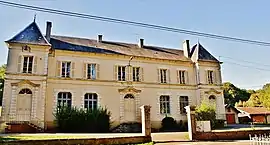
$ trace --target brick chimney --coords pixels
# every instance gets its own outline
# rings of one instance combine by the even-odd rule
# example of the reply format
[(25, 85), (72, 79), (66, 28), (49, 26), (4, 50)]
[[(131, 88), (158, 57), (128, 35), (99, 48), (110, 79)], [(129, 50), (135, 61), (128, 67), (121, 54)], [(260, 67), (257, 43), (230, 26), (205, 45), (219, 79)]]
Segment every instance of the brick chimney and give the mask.
[(46, 27), (46, 33), (45, 38), (46, 38), (48, 42), (50, 42), (51, 34), (52, 22), (48, 21), (47, 20)]
[(144, 39), (140, 39), (139, 42), (139, 44), (138, 44), (140, 48), (143, 48), (144, 46)]
[(97, 42), (100, 43), (102, 42), (102, 39), (103, 35), (98, 35)]
[(191, 56), (190, 57), (191, 53), (190, 55), (190, 49), (189, 40), (185, 40), (183, 43), (183, 47), (184, 55), (185, 57), (190, 58)]

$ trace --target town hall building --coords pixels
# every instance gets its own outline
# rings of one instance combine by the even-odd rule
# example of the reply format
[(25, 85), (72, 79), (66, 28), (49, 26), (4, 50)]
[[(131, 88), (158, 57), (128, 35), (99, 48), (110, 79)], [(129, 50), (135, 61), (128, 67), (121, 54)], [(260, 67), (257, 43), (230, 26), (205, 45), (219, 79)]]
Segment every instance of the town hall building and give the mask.
[(162, 47), (150, 46), (144, 43), (144, 39), (139, 39), (138, 43), (113, 42), (104, 39), (102, 35), (98, 35), (96, 40), (92, 39), (69, 36), (52, 35), (52, 23), (47, 21), (46, 32), (44, 36), (35, 21), (33, 22), (12, 38), (6, 41), (8, 53), (6, 76), (4, 86), (4, 90), (2, 114), (2, 121), (9, 122), (13, 121), (36, 122), (36, 125), (46, 130), (54, 127), (54, 113), (57, 107), (63, 105), (74, 106), (82, 108), (94, 109), (98, 107), (106, 107), (111, 113), (111, 119), (115, 125), (124, 122), (140, 122), (140, 106), (145, 105), (151, 105), (151, 117), (152, 127), (156, 128), (160, 127), (162, 119), (166, 116), (170, 116), (178, 121), (187, 119), (184, 107), (188, 105), (198, 105), (204, 100), (208, 101), (215, 104), (217, 116), (221, 119), (226, 119), (221, 115), (225, 113), (221, 75), (221, 63), (204, 48), (199, 42), (190, 47), (189, 40), (183, 41), (183, 48), (179, 48), (171, 49)]

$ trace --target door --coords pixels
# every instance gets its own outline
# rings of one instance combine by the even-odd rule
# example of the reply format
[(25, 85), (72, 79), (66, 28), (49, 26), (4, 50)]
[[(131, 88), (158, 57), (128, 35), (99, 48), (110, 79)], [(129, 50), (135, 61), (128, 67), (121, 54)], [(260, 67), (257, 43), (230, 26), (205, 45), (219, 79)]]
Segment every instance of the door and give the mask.
[(17, 121), (30, 121), (31, 116), (32, 100), (32, 94), (31, 90), (27, 89), (22, 89), (18, 95), (17, 98), (17, 114), (16, 112), (17, 117)]
[(124, 98), (124, 118), (125, 122), (129, 122), (136, 121), (136, 104), (134, 96), (131, 94), (127, 94)]
[(235, 124), (236, 123), (235, 120), (235, 114), (226, 114), (227, 125), (228, 124)]

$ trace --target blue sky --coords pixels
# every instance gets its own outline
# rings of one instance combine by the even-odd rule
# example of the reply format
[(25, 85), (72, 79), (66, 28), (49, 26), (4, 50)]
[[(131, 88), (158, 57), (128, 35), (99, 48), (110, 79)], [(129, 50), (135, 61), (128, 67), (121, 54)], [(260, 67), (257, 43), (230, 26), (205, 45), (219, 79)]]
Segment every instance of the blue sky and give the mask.
[[(214, 0), (207, 0), (203, 1), (197, 0), (190, 0), (186, 1), (174, 0), (167, 1), (163, 0), (94, 0), (81, 0), (77, 1), (65, 0), (10, 0), (10, 2), (15, 2), (45, 7), (108, 17), (161, 25), (178, 28), (204, 32), (249, 39), (270, 42), (270, 34), (269, 32), (270, 20), (267, 16), (270, 12), (269, 6), (270, 1), (264, 0), (257, 1), (235, 0), (218, 1)], [(221, 57), (221, 61), (223, 61), (222, 68), (223, 81), (229, 81), (240, 87), (247, 88), (260, 88), (263, 84), (267, 83), (270, 78), (269, 71), (270, 73), (270, 47), (259, 46), (228, 41), (218, 40), (181, 34), (154, 30), (119, 24), (110, 23), (50, 14), (38, 12), (36, 21), (44, 34), (45, 32), (45, 25), (48, 20), (53, 22), (52, 34), (76, 36), (90, 38), (95, 38), (99, 34), (103, 34), (105, 40), (112, 40), (136, 43), (139, 38), (144, 38), (147, 45), (153, 45), (169, 47), (181, 50), (182, 40), (189, 39), (193, 45), (199, 40), (204, 47), (216, 57), (223, 56), (234, 58), (230, 59)], [(0, 64), (6, 63), (7, 57), (7, 48), (4, 41), (10, 38), (20, 31), (31, 22), (33, 21), (34, 11), (8, 7), (0, 5), (0, 49), (1, 53), (0, 60)], [(240, 60), (261, 63), (259, 64), (251, 64)], [(262, 68), (266, 70), (260, 70), (255, 68)], [(237, 63), (238, 65), (232, 64), (231, 62)]]

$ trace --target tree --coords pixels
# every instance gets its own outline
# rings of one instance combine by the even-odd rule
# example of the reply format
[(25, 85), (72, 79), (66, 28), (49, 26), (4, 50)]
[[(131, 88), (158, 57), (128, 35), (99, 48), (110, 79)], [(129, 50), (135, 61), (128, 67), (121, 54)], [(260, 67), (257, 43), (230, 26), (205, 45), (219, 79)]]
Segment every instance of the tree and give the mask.
[(0, 69), (0, 106), (2, 106), (3, 91), (4, 89), (4, 81), (6, 69), (6, 64), (5, 64), (1, 66)]
[(247, 101), (250, 97), (250, 96), (254, 90), (249, 90), (241, 89), (237, 87), (231, 83), (230, 82), (226, 82), (223, 84), (224, 92), (224, 99), (226, 104), (236, 105), (235, 104), (235, 103), (241, 101), (239, 100), (243, 101)]

